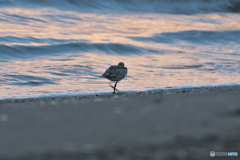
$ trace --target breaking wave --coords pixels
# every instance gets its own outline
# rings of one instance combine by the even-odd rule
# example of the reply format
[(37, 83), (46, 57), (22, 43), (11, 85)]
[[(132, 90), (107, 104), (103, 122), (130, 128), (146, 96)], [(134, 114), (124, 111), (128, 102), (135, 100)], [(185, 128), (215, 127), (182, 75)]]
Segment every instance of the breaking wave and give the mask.
[(96, 53), (117, 54), (122, 54), (120, 55), (129, 54), (140, 54), (146, 52), (156, 52), (156, 51), (131, 45), (127, 44), (109, 43), (83, 43), (79, 42), (81, 43), (68, 43), (62, 44), (44, 45), (36, 46), (16, 45), (11, 46), (5, 45), (0, 45), (0, 54), (1, 58), (25, 58), (37, 56), (48, 55), (57, 55), (63, 53), (76, 53), (87, 52)]

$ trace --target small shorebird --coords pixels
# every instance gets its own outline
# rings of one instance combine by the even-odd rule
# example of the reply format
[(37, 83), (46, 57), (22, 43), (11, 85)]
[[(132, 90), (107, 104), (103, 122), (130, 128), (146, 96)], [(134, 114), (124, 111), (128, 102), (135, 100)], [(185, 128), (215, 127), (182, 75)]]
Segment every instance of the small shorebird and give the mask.
[(124, 63), (123, 62), (119, 62), (117, 66), (110, 66), (105, 72), (102, 76), (110, 80), (111, 81), (112, 81), (116, 82), (114, 86), (114, 87), (110, 85), (113, 89), (114, 89), (113, 94), (115, 93), (117, 83), (122, 80), (122, 79), (126, 77), (127, 73), (127, 69), (128, 68), (124, 67)]

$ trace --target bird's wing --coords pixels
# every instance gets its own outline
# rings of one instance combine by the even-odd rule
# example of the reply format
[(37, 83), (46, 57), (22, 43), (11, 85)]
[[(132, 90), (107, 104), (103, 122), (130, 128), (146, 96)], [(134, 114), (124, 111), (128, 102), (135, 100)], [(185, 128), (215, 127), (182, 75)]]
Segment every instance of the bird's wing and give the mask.
[(104, 73), (102, 76), (112, 76), (114, 73), (114, 69), (115, 67), (114, 66), (110, 66)]
[(125, 77), (127, 74), (127, 68), (126, 67), (112, 66), (108, 68), (103, 75), (103, 76), (114, 77)]

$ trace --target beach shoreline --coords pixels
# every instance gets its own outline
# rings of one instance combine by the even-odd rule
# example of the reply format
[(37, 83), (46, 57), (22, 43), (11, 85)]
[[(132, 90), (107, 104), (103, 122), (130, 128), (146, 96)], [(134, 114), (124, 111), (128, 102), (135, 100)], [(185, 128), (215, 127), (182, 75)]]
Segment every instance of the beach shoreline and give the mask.
[(240, 89), (240, 85), (216, 85), (218, 86), (213, 86), (185, 87), (186, 86), (181, 87), (171, 88), (172, 87), (160, 89), (154, 89), (143, 91), (133, 91), (121, 92), (117, 92), (113, 95), (112, 92), (102, 93), (82, 94), (76, 95), (66, 95), (48, 96), (44, 96), (25, 98), (7, 98), (0, 100), (0, 104), (3, 103), (22, 102), (45, 100), (48, 101), (48, 100), (52, 100), (71, 99), (85, 99), (104, 98), (110, 98), (114, 96), (138, 96), (157, 95), (173, 94), (186, 93), (199, 93), (210, 92), (227, 91), (236, 90)]

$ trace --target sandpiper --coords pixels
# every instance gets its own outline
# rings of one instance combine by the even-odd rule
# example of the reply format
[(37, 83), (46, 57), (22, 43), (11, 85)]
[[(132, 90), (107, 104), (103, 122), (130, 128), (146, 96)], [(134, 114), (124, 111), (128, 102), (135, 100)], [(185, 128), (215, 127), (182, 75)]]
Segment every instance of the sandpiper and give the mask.
[(102, 76), (110, 80), (111, 81), (112, 81), (116, 82), (114, 86), (114, 87), (110, 85), (113, 89), (114, 89), (113, 94), (115, 93), (117, 83), (122, 80), (122, 79), (126, 77), (127, 73), (127, 69), (128, 68), (124, 67), (124, 63), (123, 62), (119, 62), (117, 66), (116, 65), (114, 66), (110, 66), (105, 72)]

